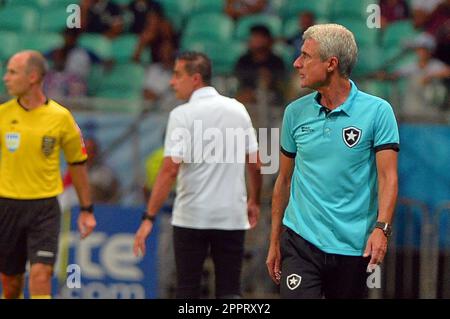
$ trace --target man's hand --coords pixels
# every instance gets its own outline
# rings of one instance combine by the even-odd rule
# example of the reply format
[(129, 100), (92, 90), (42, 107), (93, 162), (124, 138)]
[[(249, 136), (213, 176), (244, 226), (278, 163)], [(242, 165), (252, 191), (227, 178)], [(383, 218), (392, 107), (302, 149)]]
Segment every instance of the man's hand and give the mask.
[(266, 260), (266, 264), (268, 269), (269, 274), (272, 280), (278, 285), (280, 284), (281, 274), (281, 257), (280, 246), (279, 242), (271, 244), (270, 245), (268, 255)]
[(145, 243), (152, 230), (153, 225), (152, 221), (144, 220), (141, 224), (139, 229), (138, 229), (136, 233), (134, 242), (133, 251), (136, 257), (140, 256), (139, 252), (143, 256), (144, 256), (146, 251), (146, 247)]
[(88, 212), (85, 212), (81, 211), (78, 218), (78, 228), (80, 233), (81, 239), (85, 238), (93, 231), (96, 226), (96, 221), (95, 217), (92, 213)]
[(387, 250), (387, 246), (388, 240), (382, 230), (376, 227), (370, 236), (369, 236), (363, 256), (364, 257), (372, 256), (368, 266), (368, 271), (372, 271), (376, 266), (381, 264), (383, 260)]
[(250, 225), (251, 228), (255, 227), (259, 219), (260, 213), (260, 205), (251, 200), (250, 199), (247, 203), (248, 214), (248, 218)]

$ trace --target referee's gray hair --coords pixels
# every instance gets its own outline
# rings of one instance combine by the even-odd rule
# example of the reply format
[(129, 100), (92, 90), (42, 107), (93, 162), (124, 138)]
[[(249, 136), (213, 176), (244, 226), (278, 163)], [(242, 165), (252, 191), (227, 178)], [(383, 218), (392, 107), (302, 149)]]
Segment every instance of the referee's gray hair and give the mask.
[(44, 78), (48, 71), (48, 64), (46, 60), (42, 54), (40, 52), (32, 50), (21, 51), (24, 53), (28, 54), (28, 58), (26, 64), (26, 68), (27, 72), (29, 72), (33, 69), (35, 69), (39, 74), (42, 80)]
[(358, 50), (356, 42), (353, 33), (343, 26), (338, 24), (320, 24), (309, 27), (303, 34), (303, 40), (312, 39), (319, 43), (319, 53), (322, 60), (325, 60), (331, 57), (336, 57), (338, 60), (338, 69), (340, 74), (348, 78), (357, 60)]

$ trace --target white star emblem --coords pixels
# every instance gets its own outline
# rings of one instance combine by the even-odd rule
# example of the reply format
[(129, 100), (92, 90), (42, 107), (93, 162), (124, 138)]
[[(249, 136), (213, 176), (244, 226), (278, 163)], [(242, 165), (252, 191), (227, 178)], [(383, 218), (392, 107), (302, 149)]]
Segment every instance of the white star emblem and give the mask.
[(293, 277), (292, 277), (289, 282), (291, 286), (295, 286), (298, 280), (297, 278)]
[(356, 136), (358, 136), (353, 132), (355, 131), (349, 131), (351, 132), (346, 134), (346, 135), (349, 141), (350, 140), (355, 141)]
[(300, 285), (302, 278), (302, 277), (296, 274), (290, 274), (286, 279), (287, 287), (291, 290), (297, 289), (296, 288)]

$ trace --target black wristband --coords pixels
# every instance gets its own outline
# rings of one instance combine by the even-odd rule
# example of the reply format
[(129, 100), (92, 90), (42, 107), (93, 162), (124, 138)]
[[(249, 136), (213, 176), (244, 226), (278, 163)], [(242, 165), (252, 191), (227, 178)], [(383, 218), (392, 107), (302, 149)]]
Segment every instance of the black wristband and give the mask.
[(94, 212), (94, 207), (92, 203), (91, 205), (87, 206), (80, 206), (80, 213), (81, 211), (85, 212), (92, 213)]
[(156, 217), (155, 215), (147, 215), (149, 214), (145, 211), (143, 214), (141, 219), (143, 220), (141, 221), (147, 220), (151, 221), (153, 223)]

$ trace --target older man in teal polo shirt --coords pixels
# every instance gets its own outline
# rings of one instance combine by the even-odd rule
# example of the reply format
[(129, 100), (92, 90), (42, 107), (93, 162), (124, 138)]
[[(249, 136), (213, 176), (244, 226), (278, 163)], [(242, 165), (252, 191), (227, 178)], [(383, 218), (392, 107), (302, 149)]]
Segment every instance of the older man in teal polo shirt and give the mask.
[(357, 47), (353, 34), (343, 26), (332, 24), (311, 26), (304, 34), (304, 44), (293, 66), (298, 70), (301, 86), (318, 91), (290, 103), (285, 111), (281, 136), (280, 170), (273, 193), (271, 242), (267, 259), (268, 270), (273, 280), (280, 285), (281, 298), (363, 298), (367, 296), (367, 271), (381, 263), (386, 252), (397, 195), (397, 153), (399, 149), (399, 136), (396, 120), (392, 109), (388, 102), (359, 90), (349, 76), (357, 58)]

